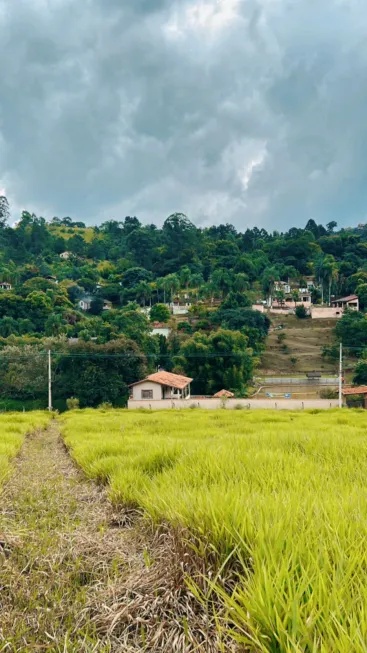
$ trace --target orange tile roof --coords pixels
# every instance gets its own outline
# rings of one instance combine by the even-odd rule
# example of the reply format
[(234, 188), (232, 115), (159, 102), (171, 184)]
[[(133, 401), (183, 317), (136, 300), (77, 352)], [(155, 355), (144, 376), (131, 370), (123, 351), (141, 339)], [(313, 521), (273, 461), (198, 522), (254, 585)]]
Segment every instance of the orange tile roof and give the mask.
[(183, 389), (190, 383), (194, 380), (188, 377), (171, 373), (165, 371), (161, 371), (147, 377), (145, 380), (147, 380), (161, 384), (179, 389)]
[(363, 394), (367, 394), (367, 386), (357, 386), (359, 387), (347, 388), (346, 388), (342, 390), (342, 394), (345, 396)]
[(214, 395), (214, 398), (224, 398), (222, 397), (229, 398), (233, 398), (234, 396), (235, 395), (231, 392), (224, 389)]

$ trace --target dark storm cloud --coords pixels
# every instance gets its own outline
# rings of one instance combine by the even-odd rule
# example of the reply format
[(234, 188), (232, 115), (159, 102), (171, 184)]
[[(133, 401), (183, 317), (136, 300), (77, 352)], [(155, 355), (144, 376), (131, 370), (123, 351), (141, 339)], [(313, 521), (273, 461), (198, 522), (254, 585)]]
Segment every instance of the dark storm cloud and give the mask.
[(367, 96), (366, 60), (363, 25), (367, 10), (361, 1), (324, 0), (322, 4), (313, 0), (208, 0), (202, 3), (191, 0), (85, 0), (0, 0), (0, 188), (4, 187), (18, 211), (22, 206), (47, 215), (71, 215), (90, 222), (135, 213), (144, 220), (162, 221), (171, 211), (185, 211), (196, 224), (233, 221), (239, 228), (256, 224), (273, 229), (303, 223), (310, 217), (323, 221), (333, 218), (344, 224), (365, 218), (367, 129), (364, 118), (364, 107)]

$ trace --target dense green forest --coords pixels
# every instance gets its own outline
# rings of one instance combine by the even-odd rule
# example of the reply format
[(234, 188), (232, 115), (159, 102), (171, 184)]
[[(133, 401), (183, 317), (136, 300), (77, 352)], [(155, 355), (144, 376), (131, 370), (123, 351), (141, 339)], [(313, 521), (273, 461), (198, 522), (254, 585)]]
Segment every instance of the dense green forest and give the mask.
[[(310, 220), (304, 228), (293, 228), (284, 234), (256, 228), (239, 231), (229, 224), (198, 229), (184, 214), (170, 215), (160, 229), (153, 224), (144, 225), (135, 217), (127, 217), (122, 221), (110, 220), (99, 226), (89, 227), (68, 217), (49, 221), (24, 211), (15, 226), (9, 226), (9, 206), (5, 197), (0, 197), (0, 396), (22, 401), (39, 401), (46, 393), (45, 354), (50, 347), (53, 353), (56, 397), (63, 403), (67, 397), (78, 395), (82, 405), (94, 405), (106, 401), (124, 404), (129, 384), (158, 367), (194, 376), (194, 392), (207, 395), (225, 387), (243, 397), (263, 349), (270, 323), (267, 316), (251, 309), (252, 304), (265, 299), (277, 281), (292, 279), (303, 285), (305, 277), (314, 276), (313, 303), (320, 303), (329, 295), (358, 294), (362, 309), (367, 306), (367, 226), (338, 230), (334, 221), (324, 227)], [(361, 319), (362, 349), (367, 343), (364, 315), (341, 319), (338, 325), (339, 337), (350, 340), (352, 332), (346, 322)], [(172, 330), (168, 338), (151, 334), (154, 321), (169, 323)], [(188, 316), (173, 321), (169, 307), (171, 303), (189, 306)]]

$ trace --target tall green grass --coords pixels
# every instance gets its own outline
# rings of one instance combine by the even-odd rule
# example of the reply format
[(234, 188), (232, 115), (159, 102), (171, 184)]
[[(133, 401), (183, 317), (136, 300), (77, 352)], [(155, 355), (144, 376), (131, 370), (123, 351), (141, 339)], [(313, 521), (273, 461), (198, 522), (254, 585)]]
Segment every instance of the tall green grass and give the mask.
[(310, 413), (222, 411), (112, 412), (77, 411), (63, 417), (65, 440), (76, 460), (90, 477), (108, 484), (113, 502), (141, 506), (155, 522), (163, 520), (189, 529), (200, 539), (210, 543), (217, 553), (219, 561), (231, 554), (238, 560), (241, 570), (238, 586), (233, 595), (223, 597), (230, 610), (235, 636), (255, 651), (274, 652), (367, 652), (367, 417), (364, 411), (326, 411)]
[(20, 449), (26, 434), (31, 432), (38, 428), (46, 426), (50, 418), (48, 414), (44, 412), (35, 412), (31, 413), (8, 413), (0, 414), (0, 489), (10, 470), (10, 461), (16, 456)]

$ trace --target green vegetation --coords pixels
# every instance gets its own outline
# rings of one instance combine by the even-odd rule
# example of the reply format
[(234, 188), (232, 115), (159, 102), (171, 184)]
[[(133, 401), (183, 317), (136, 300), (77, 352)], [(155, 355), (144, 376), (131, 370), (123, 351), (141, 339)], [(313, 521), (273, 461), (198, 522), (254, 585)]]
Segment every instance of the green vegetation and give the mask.
[[(337, 230), (332, 220), (326, 228), (310, 219), (304, 228), (293, 228), (284, 234), (256, 228), (239, 232), (230, 224), (198, 229), (184, 214), (176, 213), (168, 217), (160, 228), (130, 216), (91, 227), (68, 218), (53, 218), (50, 222), (25, 210), (14, 227), (9, 227), (9, 207), (5, 197), (0, 197), (0, 398), (23, 402), (44, 401), (45, 375), (40, 360), (51, 344), (55, 357), (55, 374), (58, 370), (58, 355), (80, 356), (75, 344), (93, 343), (93, 354), (100, 360), (106, 355), (105, 345), (110, 345), (137, 359), (132, 381), (158, 368), (190, 374), (197, 368), (189, 358), (190, 352), (211, 351), (213, 337), (229, 345), (227, 370), (221, 372), (223, 357), (201, 366), (194, 390), (199, 394), (220, 390), (224, 381), (236, 395), (245, 395), (249, 386), (249, 380), (263, 353), (270, 324), (268, 317), (251, 309), (254, 303), (273, 297), (282, 305), (295, 306), (300, 296), (298, 290), (313, 282), (312, 302), (329, 304), (333, 295), (358, 294), (363, 310), (367, 304), (367, 228)], [(111, 401), (115, 406), (124, 405), (127, 396), (126, 383), (132, 378), (129, 372), (119, 395), (101, 396), (101, 390), (77, 377), (80, 394), (75, 394), (76, 381), (68, 393), (64, 381), (58, 379), (57, 401), (63, 406), (71, 393), (80, 399), (81, 405), (97, 406), (102, 401)], [(153, 321), (169, 322), (172, 331), (168, 338), (152, 334)], [(96, 384), (109, 385), (105, 366), (98, 371), (91, 363)], [(352, 323), (354, 331), (361, 331), (358, 343), (365, 348), (363, 332), (364, 317), (362, 313), (363, 324)], [(191, 307), (184, 318), (173, 311), (172, 304)], [(287, 297), (279, 282), (292, 281), (292, 291)], [(34, 383), (28, 373), (33, 367), (39, 372)], [(19, 374), (19, 361), (28, 359), (25, 369)], [(304, 307), (297, 307), (297, 316), (305, 317)], [(347, 324), (341, 339), (349, 340)], [(238, 345), (240, 341), (243, 358), (238, 361)], [(231, 342), (222, 333), (232, 331)], [(84, 354), (91, 358), (92, 352), (85, 348)]]
[(49, 421), (49, 417), (48, 413), (35, 412), (26, 415), (18, 413), (8, 413), (0, 415), (0, 487), (10, 470), (10, 462), (16, 456), (20, 449), (24, 440), (25, 435), (32, 432), (37, 428), (42, 428), (46, 426)]
[(89, 477), (108, 484), (111, 498), (115, 503), (143, 508), (156, 525), (164, 520), (179, 530), (186, 527), (197, 542), (197, 551), (215, 553), (219, 566), (227, 559), (228, 574), (233, 565), (240, 575), (231, 595), (218, 588), (228, 608), (234, 635), (252, 651), (299, 651), (332, 651), (361, 653), (365, 651), (366, 550), (367, 512), (364, 498), (367, 469), (366, 420), (364, 411), (316, 413), (242, 412), (220, 410), (179, 412), (115, 411), (104, 413), (77, 410), (62, 417), (65, 441), (75, 459)]

